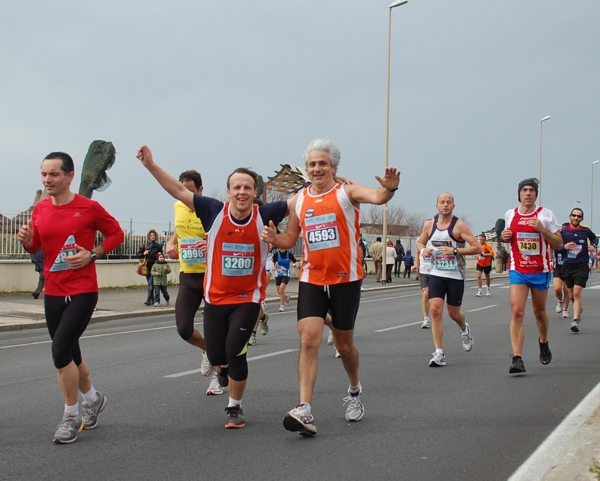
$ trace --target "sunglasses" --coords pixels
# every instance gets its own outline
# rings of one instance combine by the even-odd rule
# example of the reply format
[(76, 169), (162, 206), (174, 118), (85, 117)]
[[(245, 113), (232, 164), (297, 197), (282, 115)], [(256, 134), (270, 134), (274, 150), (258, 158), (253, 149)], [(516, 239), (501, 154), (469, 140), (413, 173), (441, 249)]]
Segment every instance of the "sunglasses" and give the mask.
[(572, 214), (569, 216), (573, 217), (578, 218), (583, 218), (583, 216), (581, 215)]

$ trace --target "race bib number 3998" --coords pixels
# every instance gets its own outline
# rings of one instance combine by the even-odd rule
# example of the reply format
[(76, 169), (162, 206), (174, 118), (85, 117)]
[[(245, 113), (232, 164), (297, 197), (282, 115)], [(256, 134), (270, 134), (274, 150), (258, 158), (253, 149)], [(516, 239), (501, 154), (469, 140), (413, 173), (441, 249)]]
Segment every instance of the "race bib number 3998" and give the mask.
[(188, 265), (205, 264), (206, 260), (205, 253), (198, 248), (194, 247), (196, 243), (203, 239), (199, 238), (184, 238), (180, 240), (180, 253), (181, 259), (184, 263)]
[(61, 249), (50, 270), (52, 272), (56, 272), (60, 271), (69, 270), (70, 266), (66, 262), (66, 257), (71, 256), (77, 254), (76, 243), (74, 236), (70, 235)]
[(314, 251), (332, 248), (340, 246), (339, 233), (335, 214), (328, 214), (320, 216), (305, 219), (306, 239), (310, 250)]

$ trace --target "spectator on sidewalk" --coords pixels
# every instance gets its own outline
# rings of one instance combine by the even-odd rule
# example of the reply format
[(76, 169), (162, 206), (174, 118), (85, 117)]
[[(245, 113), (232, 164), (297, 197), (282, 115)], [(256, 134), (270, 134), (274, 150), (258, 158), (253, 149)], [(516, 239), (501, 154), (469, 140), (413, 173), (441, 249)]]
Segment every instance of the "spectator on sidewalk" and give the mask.
[(171, 273), (171, 268), (166, 262), (163, 253), (159, 252), (156, 256), (156, 261), (152, 267), (151, 274), (153, 278), (154, 292), (154, 307), (160, 307), (160, 293), (162, 293), (165, 299), (166, 306), (169, 306), (170, 296), (167, 289), (168, 283), (168, 274)]
[(395, 262), (394, 269), (394, 273), (395, 277), (400, 277), (402, 269), (402, 265), (403, 259), (405, 255), (405, 251), (400, 239), (397, 239), (394, 248), (396, 252)]
[(148, 274), (146, 277), (148, 287), (147, 298), (144, 304), (148, 306), (153, 305), (154, 301), (154, 290), (153, 277), (151, 274), (152, 267), (156, 261), (157, 257), (156, 257), (159, 252), (163, 252), (163, 244), (158, 242), (158, 234), (156, 230), (150, 229), (147, 235), (147, 241), (139, 248), (137, 255), (138, 258), (145, 258), (147, 262)]
[(39, 273), (38, 283), (37, 287), (34, 292), (32, 292), (33, 299), (38, 299), (44, 287), (45, 278), (44, 277), (44, 270), (43, 266), (44, 262), (43, 252), (41, 248), (35, 253), (30, 255), (31, 262), (34, 263), (35, 271)]
[(406, 254), (403, 259), (405, 267), (404, 274), (403, 272), (403, 277), (406, 278), (406, 277), (410, 278), (412, 266), (414, 265), (414, 258), (411, 254), (411, 250), (410, 249), (406, 251)]
[(376, 278), (376, 282), (380, 282), (382, 277), (382, 262), (383, 248), (384, 248), (381, 237), (377, 237), (376, 242), (371, 245), (369, 251), (373, 259), (374, 263), (375, 272)]
[(397, 254), (395, 249), (391, 240), (388, 240), (386, 246), (386, 283), (392, 283), (392, 272), (396, 259)]

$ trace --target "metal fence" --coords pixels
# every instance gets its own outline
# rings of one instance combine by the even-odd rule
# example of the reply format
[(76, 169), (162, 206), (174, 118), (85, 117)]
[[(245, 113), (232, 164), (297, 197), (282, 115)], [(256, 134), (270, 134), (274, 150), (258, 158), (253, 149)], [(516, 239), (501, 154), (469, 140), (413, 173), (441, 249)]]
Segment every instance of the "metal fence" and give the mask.
[[(146, 240), (147, 232), (151, 229), (157, 230), (159, 237), (158, 242), (165, 242), (169, 239), (173, 232), (174, 226), (172, 221), (147, 220), (129, 219), (127, 220), (119, 220), (120, 225), (124, 232), (125, 236), (124, 242), (116, 249), (108, 254), (106, 258), (113, 259), (127, 259), (136, 258), (138, 250)], [(9, 213), (4, 213), (0, 215), (1, 236), (0, 245), (0, 259), (20, 259), (29, 258), (29, 254), (24, 250), (21, 244), (17, 239), (18, 229), (30, 219), (30, 213), (11, 214)], [(102, 241), (101, 233), (97, 233), (97, 244)]]

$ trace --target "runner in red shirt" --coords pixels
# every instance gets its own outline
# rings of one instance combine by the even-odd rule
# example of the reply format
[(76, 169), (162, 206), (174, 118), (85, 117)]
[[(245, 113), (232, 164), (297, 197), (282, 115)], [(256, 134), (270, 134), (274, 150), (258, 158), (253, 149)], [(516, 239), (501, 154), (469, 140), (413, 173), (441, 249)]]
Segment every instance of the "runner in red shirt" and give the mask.
[[(65, 402), (64, 416), (52, 441), (58, 443), (73, 443), (82, 429), (94, 429), (98, 424), (98, 415), (106, 406), (107, 398), (93, 387), (88, 366), (82, 358), (79, 341), (90, 320), (98, 299), (98, 288), (95, 264), (96, 259), (120, 245), (125, 238), (118, 222), (97, 202), (72, 192), (70, 188), (74, 175), (73, 159), (63, 152), (53, 152), (45, 158), (41, 167), (42, 181), (50, 197), (39, 202), (34, 208), (31, 220), (19, 229), (18, 238), (27, 252), (34, 253), (41, 247), (44, 254), (44, 271), (46, 280), (44, 302), (47, 325), (52, 341), (52, 354)], [(96, 231), (101, 231), (105, 238), (101, 245), (95, 246)], [(81, 416), (78, 404), (79, 390), (84, 398)]]

